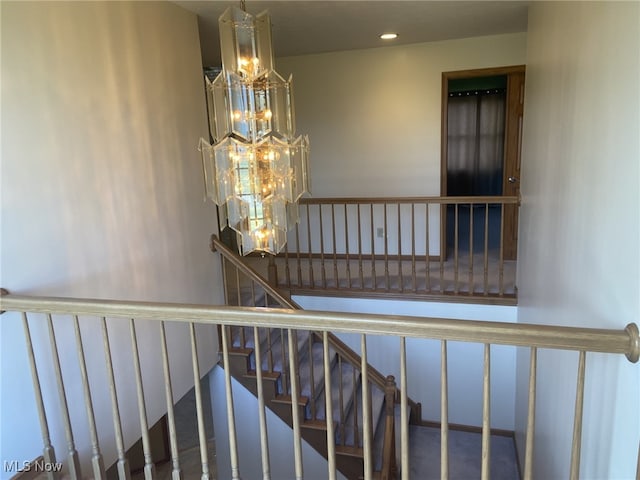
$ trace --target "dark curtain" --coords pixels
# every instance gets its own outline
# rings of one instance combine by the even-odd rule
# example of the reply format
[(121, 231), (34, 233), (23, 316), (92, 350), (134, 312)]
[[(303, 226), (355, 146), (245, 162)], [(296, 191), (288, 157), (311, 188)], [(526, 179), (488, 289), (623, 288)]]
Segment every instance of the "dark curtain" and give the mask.
[(487, 91), (450, 93), (448, 101), (448, 140), (447, 173), (447, 195), (502, 195), (502, 182), (504, 147), (505, 108), (506, 92), (501, 89)]

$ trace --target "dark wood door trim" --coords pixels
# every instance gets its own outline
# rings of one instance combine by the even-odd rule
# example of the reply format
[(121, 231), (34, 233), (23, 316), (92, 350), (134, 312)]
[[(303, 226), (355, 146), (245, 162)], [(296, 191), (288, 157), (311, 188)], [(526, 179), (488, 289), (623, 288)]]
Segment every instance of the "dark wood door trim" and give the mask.
[[(514, 65), (516, 66), (495, 67), (447, 72), (442, 72), (441, 95), (441, 182), (440, 196), (448, 196), (447, 188), (448, 122), (448, 83), (450, 79), (471, 78), (502, 75), (508, 75), (508, 85), (513, 83), (511, 76), (522, 76), (523, 80), (526, 69), (526, 65)], [(446, 206), (443, 205), (440, 210), (440, 255), (443, 261), (446, 259)], [(520, 139), (518, 137), (517, 152), (517, 168), (519, 173), (520, 158), (519, 155)], [(504, 177), (503, 182), (506, 182), (507, 174), (507, 170), (505, 167), (503, 175)], [(505, 147), (507, 140), (507, 130), (505, 132)], [(515, 259), (515, 247), (511, 252)], [(509, 120), (507, 119), (506, 130), (509, 128)], [(507, 193), (504, 189), (502, 194), (507, 195)], [(506, 158), (507, 148), (505, 148), (505, 160)], [(517, 230), (517, 216), (515, 224)], [(509, 104), (509, 96), (506, 103)], [(522, 115), (522, 109), (520, 109), (520, 115)], [(513, 212), (506, 212), (511, 215)]]

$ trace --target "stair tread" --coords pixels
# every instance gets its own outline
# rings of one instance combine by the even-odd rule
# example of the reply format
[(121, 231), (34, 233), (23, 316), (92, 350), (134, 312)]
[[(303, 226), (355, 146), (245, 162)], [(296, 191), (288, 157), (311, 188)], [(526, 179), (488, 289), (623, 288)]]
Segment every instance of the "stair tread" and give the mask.
[(363, 448), (343, 445), (336, 445), (336, 450), (335, 448), (336, 453), (342, 455), (355, 457), (360, 458), (364, 458), (364, 452)]
[[(302, 427), (318, 430), (327, 430), (326, 421), (322, 419), (304, 419), (306, 420), (302, 423)], [(335, 428), (335, 423), (334, 426)]]
[(228, 349), (229, 354), (231, 355), (248, 356), (252, 354), (253, 353), (253, 349), (237, 347), (232, 347)]
[[(279, 372), (275, 372), (263, 371), (262, 374), (263, 379), (273, 380), (277, 380), (279, 379), (281, 375)], [(257, 374), (256, 370), (250, 370), (246, 373), (245, 377), (256, 378)]]
[[(273, 402), (287, 404), (291, 404), (292, 402), (292, 396), (290, 395), (279, 395), (274, 398)], [(308, 397), (300, 396), (298, 396), (298, 404), (302, 406), (306, 406), (309, 400)]]

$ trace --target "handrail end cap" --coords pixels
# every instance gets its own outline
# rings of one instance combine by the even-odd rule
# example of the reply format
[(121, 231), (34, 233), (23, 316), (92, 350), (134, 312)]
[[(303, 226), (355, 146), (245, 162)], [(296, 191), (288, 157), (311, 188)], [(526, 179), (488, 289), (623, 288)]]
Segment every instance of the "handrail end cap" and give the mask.
[(637, 324), (633, 323), (629, 323), (625, 328), (625, 332), (626, 331), (630, 338), (630, 348), (626, 355), (627, 358), (630, 362), (635, 363), (640, 359), (640, 334), (639, 329)]

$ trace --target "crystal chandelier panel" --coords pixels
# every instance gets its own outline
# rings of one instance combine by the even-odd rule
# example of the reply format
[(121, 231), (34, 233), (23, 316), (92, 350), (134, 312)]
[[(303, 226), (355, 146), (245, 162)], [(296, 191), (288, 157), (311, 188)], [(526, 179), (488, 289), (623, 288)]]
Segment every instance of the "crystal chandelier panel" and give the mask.
[(221, 226), (229, 226), (237, 232), (241, 251), (245, 255), (255, 251), (278, 254), (285, 246), (287, 228), (298, 221), (297, 202), (302, 195), (309, 192), (308, 162), (309, 146), (308, 136), (295, 136), (291, 77), (286, 80), (274, 70), (271, 42), (271, 28), (269, 15), (265, 12), (254, 17), (241, 9), (229, 7), (219, 19), (222, 62), (222, 70), (213, 82), (206, 81), (211, 135), (214, 140), (213, 146), (201, 138), (200, 142), (207, 196), (220, 207), (219, 219)]

